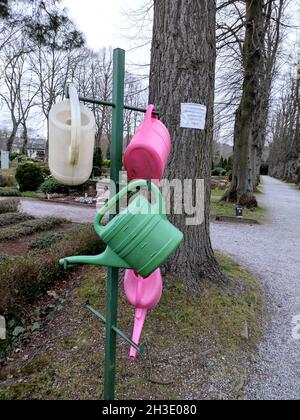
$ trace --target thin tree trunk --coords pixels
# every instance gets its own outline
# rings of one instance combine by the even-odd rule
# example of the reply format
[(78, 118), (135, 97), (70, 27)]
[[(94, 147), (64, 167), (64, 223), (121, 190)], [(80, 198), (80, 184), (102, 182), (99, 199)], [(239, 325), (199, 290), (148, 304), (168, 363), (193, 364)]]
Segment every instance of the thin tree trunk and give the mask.
[(22, 153), (23, 155), (27, 155), (28, 141), (28, 132), (26, 123), (23, 123), (22, 126), (23, 127), (22, 138), (23, 142), (22, 143)]
[(246, 32), (243, 55), (244, 55), (244, 74), (243, 93), (240, 105), (236, 113), (234, 155), (233, 180), (227, 197), (229, 201), (236, 202), (240, 205), (250, 207), (257, 207), (257, 201), (254, 195), (253, 170), (253, 126), (255, 123), (256, 108), (260, 106), (260, 97), (259, 92), (261, 61), (262, 59), (263, 37), (262, 33), (263, 25), (263, 0), (247, 0), (246, 3), (247, 12), (246, 17)]
[[(216, 46), (215, 30), (216, 4), (214, 0), (154, 0), (154, 23), (150, 78), (150, 102), (156, 105), (161, 114), (162, 120), (169, 129), (173, 144), (173, 150), (167, 171), (167, 178), (171, 181), (175, 179), (183, 180), (192, 180), (194, 189), (193, 196), (194, 204), (196, 200), (195, 184), (197, 179), (204, 179), (205, 185), (205, 222), (199, 226), (186, 226), (187, 214), (179, 215), (171, 214), (171, 220), (184, 234), (185, 239), (182, 245), (169, 261), (168, 268), (182, 282), (197, 289), (201, 287), (205, 281), (215, 282), (219, 284), (225, 281), (216, 261), (211, 245), (209, 228), (210, 206), (210, 183), (212, 152)], [(185, 129), (180, 128), (180, 117), (181, 103), (193, 102), (207, 105), (208, 113), (205, 130)]]
[(14, 141), (15, 141), (18, 128), (16, 124), (14, 122), (13, 124), (13, 128), (9, 137), (6, 145), (7, 151), (11, 152), (13, 147)]

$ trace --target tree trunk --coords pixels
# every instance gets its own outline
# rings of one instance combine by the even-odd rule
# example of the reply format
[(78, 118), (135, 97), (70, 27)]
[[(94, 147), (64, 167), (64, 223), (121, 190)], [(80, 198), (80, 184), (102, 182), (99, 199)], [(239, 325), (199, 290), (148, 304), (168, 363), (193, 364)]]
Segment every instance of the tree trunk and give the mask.
[[(259, 185), (260, 177), (260, 170), (262, 162), (263, 151), (266, 143), (267, 129), (269, 117), (271, 95), (274, 78), (276, 74), (275, 69), (277, 61), (279, 47), (281, 43), (281, 23), (285, 5), (285, 0), (279, 0), (278, 3), (269, 2), (269, 4), (265, 4), (264, 19), (264, 30), (261, 34), (261, 43), (264, 49), (263, 59), (261, 61), (260, 68), (260, 86), (259, 93), (261, 97), (260, 100), (260, 105), (257, 109), (255, 118), (256, 124), (254, 125), (253, 140), (253, 155), (254, 185), (255, 189)], [(272, 16), (275, 18), (273, 22)]]
[(263, 28), (263, 0), (246, 0), (246, 6), (247, 10), (246, 15), (246, 33), (243, 53), (244, 59), (244, 72), (243, 93), (241, 102), (236, 114), (234, 149), (234, 156), (233, 179), (227, 198), (231, 201), (250, 208), (257, 206), (257, 201), (254, 195), (253, 170), (253, 127), (256, 123), (255, 119), (256, 109), (260, 107), (260, 97), (259, 93), (261, 61), (262, 60), (263, 36), (262, 32)]
[(22, 126), (23, 126), (22, 139), (23, 140), (22, 145), (22, 153), (23, 155), (27, 155), (28, 141), (28, 132), (26, 123), (23, 123)]
[[(150, 103), (154, 103), (160, 112), (162, 120), (168, 128), (172, 137), (173, 149), (167, 172), (167, 178), (171, 181), (176, 179), (181, 181), (188, 180), (193, 180), (193, 195), (194, 203), (198, 198), (195, 191), (196, 180), (204, 180), (205, 188), (205, 197), (201, 197), (205, 202), (205, 221), (199, 226), (186, 226), (187, 214), (176, 215), (172, 209), (171, 220), (184, 234), (184, 243), (169, 261), (168, 268), (179, 280), (197, 289), (201, 287), (206, 280), (220, 284), (225, 281), (216, 261), (211, 247), (209, 226), (210, 210), (210, 182), (212, 153), (216, 44), (215, 32), (216, 4), (214, 0), (154, 0), (154, 23), (150, 77)], [(180, 128), (180, 119), (181, 103), (193, 102), (207, 105), (208, 111), (205, 130), (185, 129)]]
[(271, 176), (291, 182), (300, 183), (300, 98), (300, 79), (291, 80), (289, 84), (282, 100), (282, 108), (276, 116), (276, 124), (273, 136), (273, 142), (270, 149), (269, 166)]
[(268, 83), (269, 86), (262, 85), (260, 90), (261, 94), (260, 106), (257, 108), (256, 113), (255, 123), (253, 129), (252, 157), (253, 161), (252, 169), (253, 177), (253, 186), (255, 191), (260, 183), (260, 170), (262, 162), (262, 158), (266, 140), (268, 119), (269, 117), (270, 95), (271, 91), (271, 83)]
[(13, 124), (13, 128), (9, 137), (6, 145), (7, 151), (11, 152), (13, 147), (14, 141), (15, 141), (18, 128), (15, 124)]

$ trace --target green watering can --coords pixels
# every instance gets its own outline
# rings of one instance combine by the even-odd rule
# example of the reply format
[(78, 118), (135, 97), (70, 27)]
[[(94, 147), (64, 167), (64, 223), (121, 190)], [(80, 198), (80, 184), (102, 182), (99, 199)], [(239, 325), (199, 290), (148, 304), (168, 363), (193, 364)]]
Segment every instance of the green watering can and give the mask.
[[(66, 268), (77, 264), (86, 265), (104, 266), (127, 269), (133, 269), (140, 275), (145, 278), (152, 274), (156, 269), (160, 267), (179, 246), (183, 239), (183, 234), (169, 222), (166, 216), (163, 198), (158, 188), (153, 184), (144, 180), (140, 180), (131, 183), (117, 195), (110, 200), (98, 213), (94, 223), (94, 227), (96, 232), (107, 246), (106, 252), (98, 256), (72, 257), (61, 260), (60, 263)], [(155, 204), (151, 204), (144, 196), (140, 195), (123, 211), (118, 215), (105, 227), (101, 226), (101, 222), (106, 213), (116, 205), (124, 196), (140, 187), (148, 186), (153, 192), (156, 200)]]

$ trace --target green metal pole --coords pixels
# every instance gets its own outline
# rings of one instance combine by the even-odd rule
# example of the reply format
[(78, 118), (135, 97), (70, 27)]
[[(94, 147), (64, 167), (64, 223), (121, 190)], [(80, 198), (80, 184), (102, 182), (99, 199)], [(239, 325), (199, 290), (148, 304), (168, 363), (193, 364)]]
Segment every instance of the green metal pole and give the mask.
[[(119, 191), (119, 173), (122, 169), (123, 164), (122, 160), (123, 156), (123, 141), (124, 119), (124, 94), (125, 72), (125, 51), (120, 49), (115, 49), (113, 59), (113, 104), (115, 105), (113, 109), (112, 128), (111, 159), (111, 180), (115, 182), (117, 189), (117, 194)], [(106, 316), (106, 336), (105, 359), (104, 397), (104, 400), (111, 401), (115, 399), (116, 354), (116, 341), (117, 335), (114, 329), (117, 327), (118, 293), (119, 270), (114, 268), (108, 268), (107, 289)], [(119, 212), (119, 208), (117, 208), (117, 213)]]

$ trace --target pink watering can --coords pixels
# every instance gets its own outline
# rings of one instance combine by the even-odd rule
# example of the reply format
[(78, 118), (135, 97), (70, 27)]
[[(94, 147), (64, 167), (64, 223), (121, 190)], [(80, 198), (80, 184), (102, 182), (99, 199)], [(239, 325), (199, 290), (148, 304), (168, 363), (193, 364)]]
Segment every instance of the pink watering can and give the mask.
[(155, 109), (155, 105), (148, 105), (147, 112), (143, 122), (138, 129), (130, 144), (125, 152), (124, 164), (129, 180), (143, 179), (157, 181), (162, 179), (172, 147), (169, 131), (163, 123), (153, 116), (153, 112)]
[[(135, 316), (135, 320), (132, 341), (138, 345), (139, 345), (142, 332), (148, 311), (153, 310), (158, 304), (161, 298), (163, 289), (163, 282), (160, 269), (158, 269), (147, 278), (140, 277), (134, 270), (126, 270), (125, 275), (124, 287), (126, 296), (129, 303), (136, 308)], [(137, 350), (132, 347), (130, 351), (130, 358), (135, 360), (137, 356)]]

